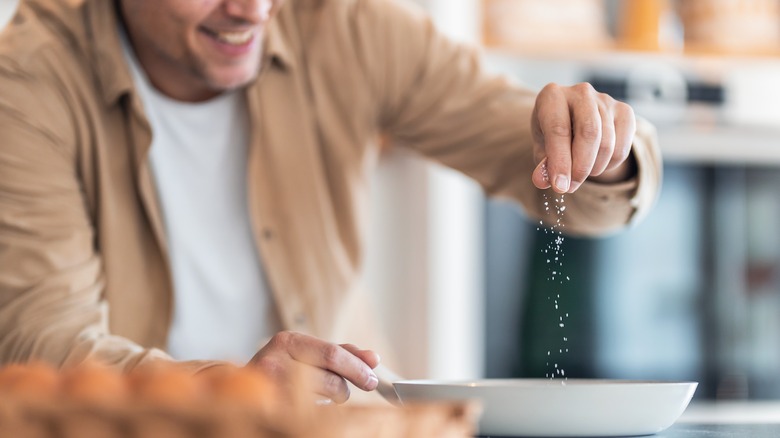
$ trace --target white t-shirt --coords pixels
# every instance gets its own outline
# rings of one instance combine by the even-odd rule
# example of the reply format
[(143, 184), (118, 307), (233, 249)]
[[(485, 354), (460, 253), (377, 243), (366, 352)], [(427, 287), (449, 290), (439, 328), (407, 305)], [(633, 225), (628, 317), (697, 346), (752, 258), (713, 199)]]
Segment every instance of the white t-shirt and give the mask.
[(168, 351), (175, 359), (219, 359), (244, 363), (254, 355), (263, 341), (279, 329), (280, 325), (274, 304), (265, 280), (261, 262), (253, 237), (247, 199), (247, 158), (249, 139), (249, 125), (245, 98), (241, 92), (229, 92), (202, 103), (186, 103), (173, 100), (163, 95), (150, 84), (123, 34), (123, 49), (153, 132), (150, 156), (151, 167), (163, 213), (174, 286), (174, 313), (168, 339)]

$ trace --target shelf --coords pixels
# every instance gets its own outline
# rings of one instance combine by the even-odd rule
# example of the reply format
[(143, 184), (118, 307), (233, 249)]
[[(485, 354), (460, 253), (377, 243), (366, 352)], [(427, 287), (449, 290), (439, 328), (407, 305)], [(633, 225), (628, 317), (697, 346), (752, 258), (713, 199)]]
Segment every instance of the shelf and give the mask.
[(658, 129), (659, 142), (665, 161), (702, 164), (745, 165), (750, 166), (780, 166), (780, 127), (754, 126), (727, 126), (722, 125), (705, 127), (685, 125), (671, 127), (660, 125)]
[(550, 82), (565, 84), (589, 81), (599, 89), (631, 104), (637, 114), (653, 122), (658, 129), (660, 144), (666, 160), (693, 163), (780, 166), (780, 81), (780, 57), (691, 55), (667, 53), (602, 50), (567, 51), (514, 51), (487, 49), (484, 58), (489, 69), (508, 75), (532, 87), (539, 88)]

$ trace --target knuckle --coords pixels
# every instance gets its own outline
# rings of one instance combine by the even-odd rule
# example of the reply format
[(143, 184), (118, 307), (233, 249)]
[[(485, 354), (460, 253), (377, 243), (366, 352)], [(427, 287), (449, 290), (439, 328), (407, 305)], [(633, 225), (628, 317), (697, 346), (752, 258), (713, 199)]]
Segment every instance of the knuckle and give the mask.
[(281, 346), (285, 346), (290, 344), (295, 336), (294, 332), (286, 331), (282, 331), (276, 333), (271, 339), (269, 343), (274, 345)]
[(261, 370), (265, 373), (270, 376), (279, 376), (284, 373), (285, 369), (281, 361), (277, 358), (272, 356), (267, 355), (257, 359), (253, 365), (256, 368)]
[(557, 137), (562, 137), (571, 138), (571, 129), (570, 125), (567, 120), (559, 119), (555, 119), (550, 122), (546, 130), (547, 134)]
[(327, 343), (329, 344), (324, 345), (322, 351), (323, 360), (328, 368), (332, 368), (338, 364), (341, 351), (341, 347), (340, 347), (335, 344)]
[(619, 115), (623, 118), (627, 118), (631, 119), (635, 118), (633, 109), (630, 105), (624, 102), (619, 101), (615, 101), (614, 108), (615, 113)]
[(574, 85), (573, 88), (575, 91), (581, 94), (592, 94), (596, 91), (595, 90), (591, 84), (587, 82), (581, 82)]
[(587, 121), (582, 123), (578, 126), (577, 135), (583, 140), (587, 142), (592, 143), (598, 140), (601, 135), (601, 130), (598, 124), (594, 121)]
[(602, 141), (599, 146), (599, 155), (612, 155), (615, 149), (614, 140), (611, 138), (602, 138)]
[(551, 82), (547, 84), (542, 88), (543, 93), (544, 92), (556, 91), (561, 88), (560, 85), (554, 82)]
[(327, 373), (324, 382), (324, 390), (328, 396), (338, 403), (344, 402), (349, 396), (349, 389), (343, 378), (333, 373)]
[(618, 102), (610, 95), (606, 93), (600, 92), (596, 92), (597, 96), (600, 101), (608, 106), (610, 106), (615, 107)]
[(587, 178), (590, 173), (591, 169), (589, 166), (581, 165), (576, 165), (572, 167), (572, 181), (582, 182)]

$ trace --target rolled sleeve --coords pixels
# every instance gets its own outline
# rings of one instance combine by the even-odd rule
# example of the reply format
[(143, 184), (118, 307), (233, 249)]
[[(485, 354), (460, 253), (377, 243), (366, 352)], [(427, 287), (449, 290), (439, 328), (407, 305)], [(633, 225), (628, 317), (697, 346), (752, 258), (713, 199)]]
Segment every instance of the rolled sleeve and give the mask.
[[(371, 21), (357, 29), (372, 29), (372, 33), (363, 35), (371, 52), (384, 54), (382, 58), (364, 56), (372, 61), (366, 68), (383, 80), (376, 84), (375, 94), (381, 97), (385, 127), (396, 143), (414, 149), (426, 157), (460, 171), (478, 182), (488, 196), (507, 197), (517, 202), (532, 219), (544, 220), (544, 197), (556, 196), (555, 192), (539, 190), (532, 184), (531, 176), (535, 166), (530, 120), (537, 92), (485, 71), (481, 65), (479, 52), (475, 48), (453, 42), (438, 32), (424, 13), (409, 6), (396, 6), (377, 0), (363, 0), (365, 4), (384, 11), (364, 14), (362, 20)], [(639, 119), (632, 151), (638, 165), (638, 174), (633, 180), (614, 184), (584, 183), (576, 193), (566, 195), (566, 232), (570, 234), (595, 235), (610, 233), (642, 219), (651, 208), (658, 195), (661, 178), (661, 160), (653, 126)]]

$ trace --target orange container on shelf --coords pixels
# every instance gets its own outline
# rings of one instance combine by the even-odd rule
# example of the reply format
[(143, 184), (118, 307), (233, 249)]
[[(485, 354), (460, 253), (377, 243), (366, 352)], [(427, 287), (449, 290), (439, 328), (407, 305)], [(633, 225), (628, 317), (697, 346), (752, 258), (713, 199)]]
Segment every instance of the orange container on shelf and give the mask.
[(780, 0), (677, 0), (676, 6), (685, 31), (685, 49), (689, 52), (740, 54), (780, 54)]
[(619, 47), (629, 50), (643, 50), (650, 51), (665, 50), (673, 47), (673, 43), (670, 39), (667, 19), (671, 9), (670, 2), (666, 0), (627, 0), (619, 2), (617, 30)]

